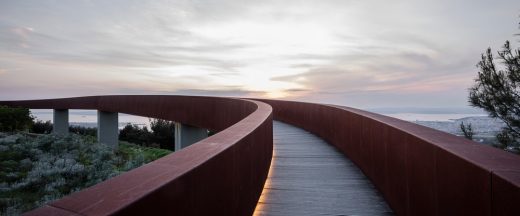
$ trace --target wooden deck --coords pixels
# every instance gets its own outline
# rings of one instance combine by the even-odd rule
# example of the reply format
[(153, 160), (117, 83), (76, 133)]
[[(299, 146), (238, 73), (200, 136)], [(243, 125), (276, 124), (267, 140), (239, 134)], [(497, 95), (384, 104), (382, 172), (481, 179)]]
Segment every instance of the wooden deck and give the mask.
[(302, 129), (279, 122), (274, 122), (274, 154), (269, 175), (254, 215), (393, 215), (392, 211), (381, 196), (370, 182), (356, 166), (341, 153), (318, 137)]

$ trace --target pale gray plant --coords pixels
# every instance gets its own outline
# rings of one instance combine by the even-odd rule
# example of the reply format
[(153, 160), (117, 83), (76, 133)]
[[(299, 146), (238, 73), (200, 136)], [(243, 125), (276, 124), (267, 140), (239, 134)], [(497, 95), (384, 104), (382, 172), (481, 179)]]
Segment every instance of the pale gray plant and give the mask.
[(35, 137), (24, 136), (23, 134), (2, 134), (0, 136), (0, 153), (7, 156), (1, 160), (0, 176), (4, 181), (0, 182), (0, 193), (5, 194), (23, 194), (27, 191), (37, 191), (41, 196), (29, 203), (23, 198), (12, 196), (0, 196), (0, 215), (18, 215), (32, 208), (40, 206), (83, 188), (88, 187), (141, 165), (145, 163), (143, 152), (136, 152), (137, 156), (127, 161), (115, 154), (114, 150), (107, 146), (97, 143), (92, 139), (73, 134), (67, 136), (53, 135), (43, 135)]

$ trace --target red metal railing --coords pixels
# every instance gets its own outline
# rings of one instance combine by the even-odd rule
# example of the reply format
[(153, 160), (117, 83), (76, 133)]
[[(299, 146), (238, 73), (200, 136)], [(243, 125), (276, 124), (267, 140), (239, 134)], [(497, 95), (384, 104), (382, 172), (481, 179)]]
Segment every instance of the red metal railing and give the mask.
[(96, 109), (104, 111), (117, 112), (176, 121), (212, 130), (218, 133), (193, 145), (138, 168), (58, 200), (28, 213), (28, 215), (165, 215), (249, 215), (253, 212), (267, 176), (272, 154), (272, 110), (270, 106), (261, 102), (239, 99), (207, 97), (172, 96), (95, 96), (89, 97), (25, 101), (2, 101), (1, 105), (20, 106), (31, 108), (64, 109)]
[[(0, 104), (25, 106), (30, 108), (81, 109), (96, 109), (173, 120), (221, 132), (179, 152), (69, 196), (31, 212), (33, 214), (81, 214), (92, 215), (115, 214), (127, 215), (148, 214), (247, 215), (252, 213), (266, 177), (272, 154), (272, 138), (271, 107), (263, 103), (239, 99), (171, 96), (105, 96), (93, 97), (17, 102), (0, 102)], [(272, 105), (275, 119), (303, 128), (320, 136), (336, 147), (357, 164), (383, 195), (386, 201), (398, 215), (520, 215), (520, 157), (503, 151), (442, 132), (393, 118), (351, 108), (329, 105), (273, 100), (258, 100)]]
[(274, 100), (260, 100), (273, 106), (274, 118), (305, 129), (320, 136), (336, 147), (351, 159), (377, 187), (393, 210), (399, 215), (520, 215), (520, 157), (495, 148), (476, 143), (463, 138), (401, 120), (356, 109), (338, 106)]

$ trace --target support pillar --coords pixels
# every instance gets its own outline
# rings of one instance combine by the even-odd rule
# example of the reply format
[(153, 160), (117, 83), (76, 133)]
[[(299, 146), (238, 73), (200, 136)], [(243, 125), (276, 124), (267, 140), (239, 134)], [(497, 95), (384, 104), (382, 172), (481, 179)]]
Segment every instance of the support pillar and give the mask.
[(69, 130), (69, 113), (68, 109), (54, 109), (53, 112), (53, 129), (52, 133), (55, 134), (68, 134)]
[(175, 139), (175, 151), (177, 151), (190, 145), (208, 137), (208, 132), (206, 129), (200, 128), (195, 127), (180, 123), (176, 122), (175, 123), (175, 131), (174, 135)]
[(97, 116), (97, 139), (99, 143), (102, 143), (109, 146), (113, 148), (117, 148), (118, 146), (118, 113), (114, 112), (109, 112), (99, 111), (98, 109)]

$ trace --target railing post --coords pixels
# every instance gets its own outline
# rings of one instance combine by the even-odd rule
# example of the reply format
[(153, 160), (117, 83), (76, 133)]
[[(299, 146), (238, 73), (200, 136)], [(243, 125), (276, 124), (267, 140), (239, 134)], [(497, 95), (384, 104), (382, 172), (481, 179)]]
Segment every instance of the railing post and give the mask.
[(200, 128), (195, 127), (180, 123), (176, 122), (175, 123), (175, 131), (174, 135), (175, 141), (175, 151), (177, 151), (190, 145), (208, 137), (208, 132), (206, 129)]
[(69, 114), (68, 109), (54, 109), (53, 112), (53, 129), (52, 133), (55, 134), (68, 134), (69, 130)]
[(98, 119), (97, 124), (97, 139), (99, 143), (103, 143), (113, 148), (117, 148), (118, 146), (118, 113), (116, 112), (107, 112), (98, 110), (97, 115)]

